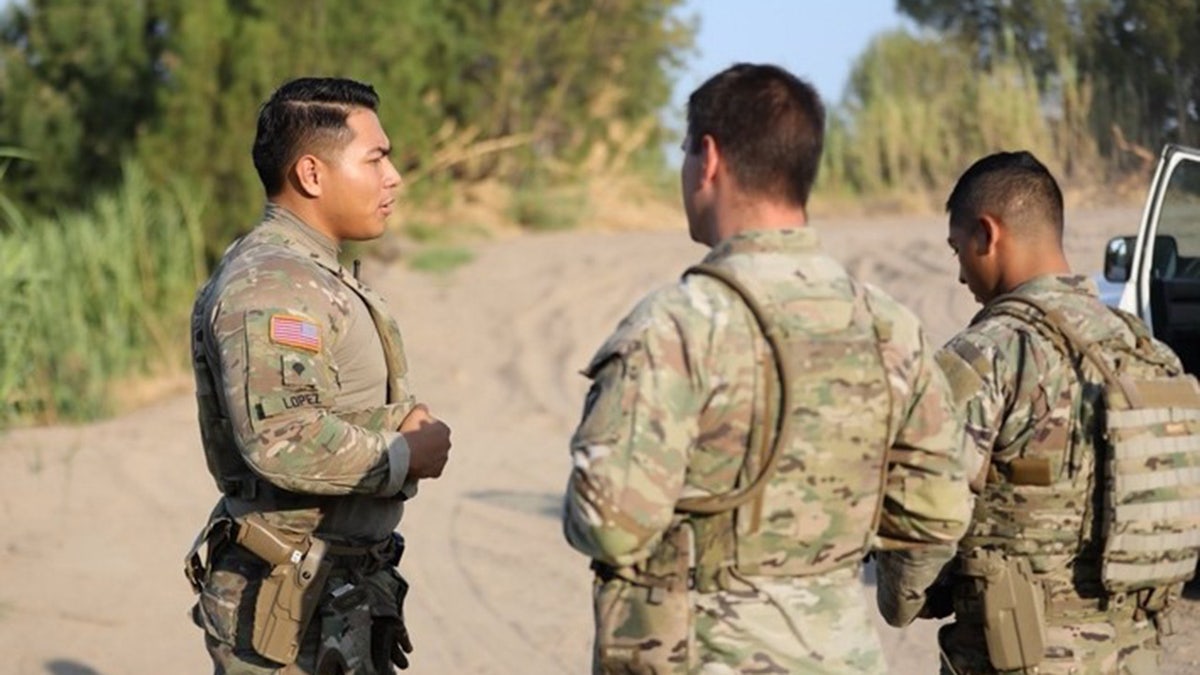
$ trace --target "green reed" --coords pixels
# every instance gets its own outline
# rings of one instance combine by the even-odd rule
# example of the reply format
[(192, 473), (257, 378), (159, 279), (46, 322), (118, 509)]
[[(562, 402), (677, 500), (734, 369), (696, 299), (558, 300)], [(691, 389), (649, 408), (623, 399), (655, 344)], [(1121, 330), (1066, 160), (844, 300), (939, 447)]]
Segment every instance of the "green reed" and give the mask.
[(187, 363), (189, 306), (204, 272), (201, 201), (182, 186), (156, 191), (138, 166), (129, 165), (121, 188), (96, 200), (91, 210), (27, 222), (8, 219), (0, 233), (0, 315), (8, 319), (0, 336), (0, 425), (93, 418), (111, 410), (111, 401), (119, 397), (118, 383), (166, 368), (178, 369)]

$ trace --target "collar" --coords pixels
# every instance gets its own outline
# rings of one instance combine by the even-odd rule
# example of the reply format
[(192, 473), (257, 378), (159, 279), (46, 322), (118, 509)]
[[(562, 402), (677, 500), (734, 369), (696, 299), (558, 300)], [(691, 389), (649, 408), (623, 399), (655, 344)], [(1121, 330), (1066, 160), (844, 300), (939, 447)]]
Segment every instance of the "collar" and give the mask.
[(1010, 293), (1023, 296), (1037, 298), (1066, 294), (1095, 297), (1099, 297), (1098, 288), (1093, 280), (1085, 275), (1068, 274), (1064, 275), (1048, 275), (1036, 277), (1025, 282), (1013, 289)]
[(337, 273), (341, 266), (339, 260), (340, 247), (338, 243), (309, 225), (294, 213), (275, 203), (267, 202), (260, 226), (264, 232), (279, 238), (281, 244), (306, 254), (319, 264)]
[(705, 262), (712, 262), (738, 254), (794, 252), (811, 252), (819, 250), (820, 242), (817, 232), (810, 226), (786, 229), (747, 230), (732, 236), (717, 244), (704, 259)]

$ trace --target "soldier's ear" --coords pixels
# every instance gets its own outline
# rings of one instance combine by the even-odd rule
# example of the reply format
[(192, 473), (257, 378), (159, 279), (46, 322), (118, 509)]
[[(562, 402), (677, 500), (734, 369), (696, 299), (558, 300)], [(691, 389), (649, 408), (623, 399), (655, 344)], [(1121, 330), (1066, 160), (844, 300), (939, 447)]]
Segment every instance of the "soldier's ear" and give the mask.
[(991, 214), (985, 213), (978, 216), (977, 228), (973, 240), (975, 244), (977, 254), (982, 256), (990, 253), (994, 253), (999, 241), (1004, 235), (1003, 225), (1000, 220)]
[(317, 197), (321, 195), (323, 182), (323, 171), (324, 165), (315, 155), (307, 154), (301, 156), (293, 166), (289, 178), (298, 192), (307, 197)]
[(701, 153), (702, 157), (701, 176), (701, 183), (704, 184), (712, 183), (716, 177), (718, 170), (723, 158), (714, 138), (710, 135), (705, 134), (701, 139)]

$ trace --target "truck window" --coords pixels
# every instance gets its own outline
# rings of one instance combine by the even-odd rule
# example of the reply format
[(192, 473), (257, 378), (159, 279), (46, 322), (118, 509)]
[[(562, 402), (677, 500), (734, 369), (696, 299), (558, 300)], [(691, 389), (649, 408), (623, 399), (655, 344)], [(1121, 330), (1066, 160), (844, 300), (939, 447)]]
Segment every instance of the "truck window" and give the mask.
[(1179, 354), (1188, 372), (1200, 372), (1200, 262), (1200, 163), (1182, 160), (1175, 167), (1163, 196), (1149, 272), (1149, 290), (1153, 333)]
[(1151, 278), (1170, 279), (1174, 278), (1200, 279), (1200, 163), (1182, 162), (1174, 169), (1162, 204), (1151, 270)]

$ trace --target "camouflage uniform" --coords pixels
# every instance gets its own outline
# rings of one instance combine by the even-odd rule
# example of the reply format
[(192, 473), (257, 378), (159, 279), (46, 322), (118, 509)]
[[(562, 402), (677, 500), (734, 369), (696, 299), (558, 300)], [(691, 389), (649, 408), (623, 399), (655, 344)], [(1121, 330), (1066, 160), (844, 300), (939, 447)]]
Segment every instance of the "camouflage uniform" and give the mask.
[[(402, 516), (404, 500), (416, 493), (416, 481), (408, 478), (409, 448), (396, 429), (415, 403), (406, 383), (406, 361), (398, 329), (380, 298), (339, 265), (337, 245), (281, 207), (270, 203), (259, 226), (231, 247), (207, 284), (199, 292), (193, 312), (193, 352), (201, 430), (208, 467), (224, 496), (214, 509), (209, 525), (247, 514), (261, 514), (267, 523), (284, 533), (315, 536), (345, 549), (367, 552), (339, 557), (325, 589), (333, 590), (349, 579), (363, 584), (371, 616), (395, 618), (402, 581), (392, 568), (400, 544), (392, 535)], [(194, 615), (203, 628), (219, 673), (311, 672), (321, 634), (322, 609), (310, 624), (296, 666), (287, 670), (255, 653), (249, 642), (256, 590), (271, 567), (241, 547), (219, 539), (210, 543), (210, 559)]]
[[(1102, 432), (1101, 420), (1081, 412), (1085, 397), (1096, 397), (1096, 382), (1081, 381), (1073, 361), (1045, 328), (1009, 315), (988, 314), (994, 307), (985, 307), (968, 328), (950, 341), (937, 356), (965, 410), (968, 445), (965, 462), (978, 496), (971, 528), (960, 544), (960, 558), (951, 569), (960, 570), (965, 558), (985, 549), (1027, 559), (1045, 595), (1046, 647), (1039, 673), (1076, 673), (1157, 672), (1158, 642), (1154, 625), (1146, 619), (1135, 619), (1135, 603), (1109, 607), (1100, 577), (1100, 519), (1094, 516), (1102, 507), (1091, 442)], [(1136, 340), (1128, 325), (1100, 302), (1094, 283), (1082, 276), (1044, 276), (1029, 281), (1011, 292), (1061, 312), (1086, 341), (1101, 341), (1105, 360), (1117, 360), (1116, 344), (1132, 349)], [(977, 585), (957, 571), (951, 582), (956, 622), (941, 629), (939, 642), (959, 673), (992, 673), (982, 627), (981, 600)], [(1152, 341), (1144, 345), (1165, 362), (1178, 364), (1177, 358), (1163, 345)]]
[[(795, 364), (793, 412), (796, 432), (764, 490), (753, 501), (729, 514), (732, 550), (709, 536), (725, 516), (685, 517), (676, 512), (681, 499), (727, 493), (761, 468), (778, 400), (771, 355), (747, 305), (721, 281), (694, 274), (643, 299), (601, 348), (585, 372), (593, 381), (582, 420), (571, 442), (573, 469), (567, 489), (564, 532), (571, 545), (595, 560), (596, 671), (617, 672), (608, 659), (623, 650), (650, 661), (672, 663), (652, 672), (884, 672), (882, 653), (859, 582), (862, 555), (876, 542), (902, 555), (893, 566), (900, 587), (924, 589), (940, 566), (950, 559), (969, 518), (970, 494), (961, 467), (961, 432), (946, 383), (913, 315), (879, 291), (853, 283), (839, 264), (821, 253), (814, 230), (744, 232), (716, 246), (704, 261), (730, 271), (751, 287), (795, 348), (814, 347), (813, 358)], [(625, 572), (652, 559), (681, 564), (690, 589), (666, 619), (686, 624), (677, 638), (658, 633), (658, 620), (629, 602), (648, 593)], [(850, 335), (850, 342), (822, 343), (825, 334)], [(677, 534), (690, 528), (697, 542), (680, 544)], [(930, 564), (906, 567), (903, 556)], [(880, 507), (883, 514), (877, 532), (871, 529)]]

